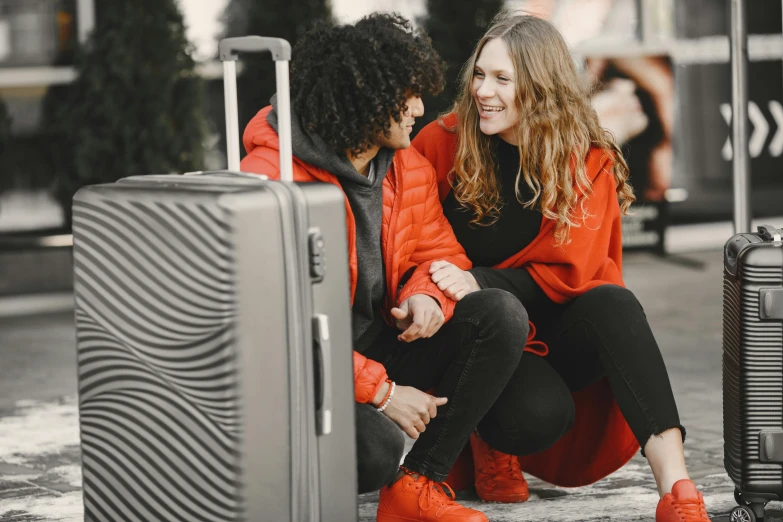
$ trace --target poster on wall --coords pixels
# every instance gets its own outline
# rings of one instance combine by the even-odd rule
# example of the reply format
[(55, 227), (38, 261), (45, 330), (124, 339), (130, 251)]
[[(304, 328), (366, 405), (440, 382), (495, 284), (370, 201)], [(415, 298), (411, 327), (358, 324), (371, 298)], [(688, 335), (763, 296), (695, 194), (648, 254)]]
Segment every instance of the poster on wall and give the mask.
[(650, 249), (663, 252), (664, 233), (667, 222), (667, 196), (671, 187), (674, 126), (673, 122), (674, 90), (672, 62), (667, 56), (646, 56), (601, 57), (587, 58), (585, 65), (585, 75), (594, 90), (592, 102), (602, 126), (611, 132), (621, 149), (629, 168), (629, 181), (634, 189), (638, 201), (631, 207), (631, 213), (623, 218), (623, 244), (625, 249)]

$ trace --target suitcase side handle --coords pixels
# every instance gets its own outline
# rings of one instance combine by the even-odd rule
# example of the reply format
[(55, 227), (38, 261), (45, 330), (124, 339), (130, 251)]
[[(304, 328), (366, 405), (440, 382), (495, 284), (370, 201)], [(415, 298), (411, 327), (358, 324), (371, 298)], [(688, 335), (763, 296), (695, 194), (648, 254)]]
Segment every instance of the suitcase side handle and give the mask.
[(332, 376), (331, 363), (332, 359), (328, 317), (323, 314), (316, 314), (313, 318), (313, 336), (315, 356), (315, 363), (314, 367), (316, 386), (316, 429), (318, 435), (329, 435), (332, 430)]
[(760, 236), (764, 239), (770, 241), (777, 242), (781, 242), (781, 231), (775, 227), (768, 225), (760, 225), (757, 229)]
[(239, 171), (240, 166), (238, 109), (236, 75), (236, 62), (239, 52), (270, 52), (275, 62), (279, 145), (280, 181), (293, 181), (291, 133), (291, 121), (289, 79), (289, 61), (291, 57), (291, 46), (285, 39), (256, 36), (221, 39), (219, 47), (219, 58), (223, 61), (228, 170)]

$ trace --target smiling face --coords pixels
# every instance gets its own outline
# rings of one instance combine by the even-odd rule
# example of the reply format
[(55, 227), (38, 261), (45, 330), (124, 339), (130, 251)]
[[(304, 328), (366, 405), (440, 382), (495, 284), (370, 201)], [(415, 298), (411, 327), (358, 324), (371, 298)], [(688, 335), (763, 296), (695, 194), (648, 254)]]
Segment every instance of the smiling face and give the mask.
[(408, 148), (411, 144), (410, 136), (412, 132), (415, 122), (415, 118), (424, 114), (424, 107), (423, 102), (420, 97), (413, 96), (406, 99), (406, 110), (402, 113), (400, 122), (398, 123), (392, 118), (388, 137), (381, 135), (378, 139), (378, 145), (395, 150)]
[(517, 128), (520, 122), (520, 114), (517, 103), (515, 76), (514, 66), (505, 43), (500, 38), (493, 38), (486, 42), (475, 63), (471, 88), (471, 92), (477, 107), (480, 120), (480, 131), (486, 135), (498, 135), (506, 141), (512, 144), (517, 144)]

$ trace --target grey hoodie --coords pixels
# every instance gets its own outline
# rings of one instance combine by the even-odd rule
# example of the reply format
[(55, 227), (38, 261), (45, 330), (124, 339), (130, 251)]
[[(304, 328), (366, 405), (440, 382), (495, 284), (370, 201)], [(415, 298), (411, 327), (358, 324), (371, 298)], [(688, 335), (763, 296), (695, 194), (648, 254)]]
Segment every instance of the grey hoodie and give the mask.
[[(384, 299), (386, 289), (381, 240), (383, 197), (382, 183), (392, 164), (394, 150), (382, 148), (373, 160), (374, 180), (359, 174), (345, 155), (335, 153), (319, 136), (309, 133), (292, 110), (292, 155), (303, 161), (326, 170), (338, 177), (355, 217), (356, 231), (356, 246), (358, 261), (358, 274), (355, 295), (352, 309), (354, 350), (362, 352), (371, 345), (382, 329), (385, 323), (379, 312)], [(276, 96), (272, 96), (271, 102), (273, 109), (267, 114), (267, 121), (277, 132), (278, 126)]]

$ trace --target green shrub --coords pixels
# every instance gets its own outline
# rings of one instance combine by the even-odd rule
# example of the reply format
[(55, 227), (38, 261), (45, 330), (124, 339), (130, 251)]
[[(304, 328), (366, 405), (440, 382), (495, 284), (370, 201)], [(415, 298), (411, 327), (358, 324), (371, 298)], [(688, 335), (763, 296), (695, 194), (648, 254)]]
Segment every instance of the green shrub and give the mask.
[(183, 17), (176, 0), (113, 0), (96, 4), (96, 25), (86, 45), (76, 53), (77, 80), (72, 84), (53, 90), (46, 103), (55, 139), (52, 148), (56, 178), (55, 191), (64, 208), (70, 209), (72, 195), (83, 185), (110, 182), (129, 175), (180, 172), (201, 169), (205, 134), (202, 85), (196, 74), (191, 45), (186, 39)]

